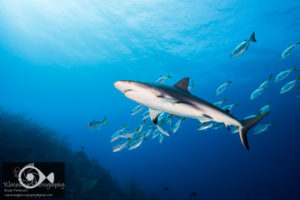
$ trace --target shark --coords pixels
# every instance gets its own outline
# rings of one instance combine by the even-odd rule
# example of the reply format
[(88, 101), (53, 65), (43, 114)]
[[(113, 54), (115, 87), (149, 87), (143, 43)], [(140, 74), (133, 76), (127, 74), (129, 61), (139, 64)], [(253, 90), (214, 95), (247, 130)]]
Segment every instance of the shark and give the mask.
[(239, 135), (243, 146), (249, 151), (249, 147), (247, 137), (247, 132), (267, 115), (269, 114), (269, 112), (244, 120), (240, 121), (228, 112), (230, 111), (223, 110), (216, 106), (190, 93), (188, 89), (189, 79), (187, 76), (172, 86), (155, 83), (149, 83), (126, 80), (117, 81), (114, 83), (114, 87), (124, 94), (127, 98), (136, 102), (149, 108), (149, 115), (151, 120), (154, 124), (158, 124), (158, 117), (161, 113), (165, 112), (171, 115), (189, 118), (193, 118), (199, 120), (202, 124), (211, 121), (222, 123), (229, 129), (229, 126), (234, 126), (238, 127)]

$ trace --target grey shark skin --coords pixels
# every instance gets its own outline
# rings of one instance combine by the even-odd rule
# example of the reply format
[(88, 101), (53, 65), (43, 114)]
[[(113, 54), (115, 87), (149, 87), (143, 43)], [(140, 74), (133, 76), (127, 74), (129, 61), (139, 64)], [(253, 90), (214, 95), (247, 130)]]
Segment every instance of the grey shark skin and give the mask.
[(114, 86), (128, 98), (149, 108), (150, 117), (153, 123), (157, 124), (157, 119), (160, 113), (165, 112), (173, 115), (198, 119), (202, 123), (210, 121), (216, 121), (214, 122), (224, 123), (226, 127), (233, 125), (238, 127), (241, 141), (245, 148), (249, 150), (247, 138), (247, 131), (265, 117), (269, 112), (246, 120), (240, 121), (227, 112), (208, 102), (195, 96), (188, 92), (188, 88), (189, 78), (184, 78), (173, 86), (169, 86), (155, 83), (146, 83), (127, 80), (114, 82)]

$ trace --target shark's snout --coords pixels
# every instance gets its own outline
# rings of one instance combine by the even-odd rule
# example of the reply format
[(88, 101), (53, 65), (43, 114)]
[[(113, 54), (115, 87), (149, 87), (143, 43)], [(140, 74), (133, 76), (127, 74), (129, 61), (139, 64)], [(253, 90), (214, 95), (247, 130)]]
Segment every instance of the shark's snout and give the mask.
[(117, 81), (114, 83), (114, 87), (123, 93), (124, 93), (129, 90), (133, 90), (131, 89), (132, 87), (132, 81), (125, 80), (123, 81)]

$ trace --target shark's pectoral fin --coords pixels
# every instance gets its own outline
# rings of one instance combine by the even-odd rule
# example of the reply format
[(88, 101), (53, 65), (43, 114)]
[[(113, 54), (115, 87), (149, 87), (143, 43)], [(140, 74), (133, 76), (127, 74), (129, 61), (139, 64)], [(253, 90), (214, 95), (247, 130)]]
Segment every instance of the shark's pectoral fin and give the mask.
[(161, 111), (149, 108), (149, 113), (151, 121), (155, 124), (159, 123), (158, 122), (158, 117), (160, 113), (161, 115), (162, 111)]
[(184, 78), (175, 84), (174, 87), (178, 88), (187, 92), (189, 92), (188, 89), (189, 82), (189, 78), (187, 77), (185, 78)]
[(228, 124), (224, 123), (224, 124), (228, 131), (229, 129), (230, 131), (230, 128)]

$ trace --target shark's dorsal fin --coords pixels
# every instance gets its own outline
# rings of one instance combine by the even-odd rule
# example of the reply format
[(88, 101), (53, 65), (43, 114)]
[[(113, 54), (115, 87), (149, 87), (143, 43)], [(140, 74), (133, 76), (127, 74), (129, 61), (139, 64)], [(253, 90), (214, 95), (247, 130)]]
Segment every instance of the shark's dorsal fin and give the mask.
[(173, 86), (180, 89), (181, 89), (188, 92), (189, 78), (187, 77), (182, 79)]
[(159, 114), (163, 113), (162, 112), (158, 110), (156, 110), (149, 108), (149, 113), (151, 121), (155, 124), (159, 123), (158, 122), (158, 118)]

